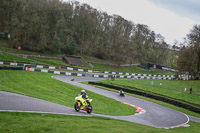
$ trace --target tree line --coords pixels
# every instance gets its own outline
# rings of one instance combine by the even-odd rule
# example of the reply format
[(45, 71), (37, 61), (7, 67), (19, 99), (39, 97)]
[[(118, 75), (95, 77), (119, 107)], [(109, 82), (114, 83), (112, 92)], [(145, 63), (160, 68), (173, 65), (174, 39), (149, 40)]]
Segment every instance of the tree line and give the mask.
[(87, 55), (109, 60), (113, 61), (118, 65), (127, 62), (131, 63), (137, 60), (141, 63), (148, 62), (163, 65), (167, 65), (179, 70), (178, 72), (188, 72), (193, 77), (197, 79), (199, 77), (200, 61), (200, 25), (195, 25), (188, 34), (184, 44), (180, 49), (174, 45), (171, 50), (165, 41), (163, 36), (152, 31), (147, 25), (141, 24), (136, 24), (131, 21), (129, 21), (118, 15), (110, 15), (105, 12), (97, 10), (86, 4), (81, 4), (77, 1), (71, 2), (63, 2), (59, 0), (0, 0), (0, 33), (10, 34), (10, 45), (15, 47), (20, 46), (24, 49), (34, 51), (47, 52), (71, 55)]
[(177, 66), (177, 68), (179, 71), (179, 73), (185, 72), (189, 72), (187, 73), (192, 76), (193, 79), (200, 79), (200, 25), (194, 25), (189, 34), (188, 34), (186, 39), (185, 40), (185, 44), (187, 45), (183, 45), (180, 50), (179, 57), (176, 62)]
[(140, 62), (149, 62), (157, 64), (166, 64), (170, 57), (169, 45), (165, 41), (163, 36), (152, 31), (147, 25), (141, 24), (136, 24), (131, 21), (129, 21), (118, 15), (109, 15), (105, 12), (97, 10), (86, 4), (81, 4), (77, 1), (73, 2), (63, 2), (59, 0), (0, 0), (0, 13), (1, 11), (0, 20), (0, 32), (11, 34), (10, 45), (14, 45), (15, 47), (20, 46), (24, 49), (43, 52), (49, 51), (55, 53), (73, 55), (88, 55), (104, 59), (112, 60), (119, 65), (127, 61), (132, 62), (136, 60)]

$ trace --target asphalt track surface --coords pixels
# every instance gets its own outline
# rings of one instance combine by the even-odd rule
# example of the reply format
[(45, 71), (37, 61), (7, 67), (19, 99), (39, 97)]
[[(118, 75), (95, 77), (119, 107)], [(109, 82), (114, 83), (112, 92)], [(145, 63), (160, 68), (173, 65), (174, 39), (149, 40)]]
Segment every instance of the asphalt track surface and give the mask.
[[(75, 115), (84, 116), (96, 116), (107, 117), (126, 121), (133, 122), (158, 128), (171, 128), (178, 127), (181, 125), (188, 123), (189, 119), (187, 115), (182, 113), (165, 107), (154, 103), (137, 98), (130, 96), (126, 95), (126, 97), (120, 97), (117, 93), (101, 89), (95, 87), (82, 84), (78, 83), (80, 81), (91, 81), (102, 80), (103, 78), (80, 77), (62, 76), (53, 76), (53, 78), (62, 81), (90, 91), (116, 100), (122, 102), (124, 102), (130, 104), (135, 105), (144, 109), (147, 112), (140, 114), (136, 115), (122, 116), (114, 116), (104, 115), (92, 113), (93, 114), (88, 114), (84, 111), (78, 112), (75, 111), (74, 108), (64, 106), (46, 101), (39, 99), (26, 96), (18, 94), (1, 91), (0, 92), (0, 111), (24, 112), (50, 113), (55, 114)], [(71, 80), (72, 78), (76, 79), (72, 82)], [(191, 117), (191, 119), (195, 119), (197, 118)], [(199, 121), (199, 119), (196, 120)]]

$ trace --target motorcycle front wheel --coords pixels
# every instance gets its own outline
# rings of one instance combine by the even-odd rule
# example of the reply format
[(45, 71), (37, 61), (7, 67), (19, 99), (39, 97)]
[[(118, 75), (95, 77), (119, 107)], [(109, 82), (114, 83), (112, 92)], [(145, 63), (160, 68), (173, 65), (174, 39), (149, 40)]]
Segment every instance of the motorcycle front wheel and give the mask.
[(78, 113), (80, 110), (80, 106), (79, 108), (77, 101), (74, 106), (75, 109)]

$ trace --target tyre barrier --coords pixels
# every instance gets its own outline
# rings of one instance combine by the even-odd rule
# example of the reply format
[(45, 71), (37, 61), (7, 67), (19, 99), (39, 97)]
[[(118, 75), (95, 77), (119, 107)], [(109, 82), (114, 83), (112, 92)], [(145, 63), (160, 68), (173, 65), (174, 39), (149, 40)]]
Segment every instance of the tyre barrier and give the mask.
[(12, 67), (4, 66), (0, 66), (0, 69), (3, 70), (23, 70), (23, 67)]
[(151, 94), (147, 94), (149, 93), (133, 90), (132, 90), (124, 88), (111, 85), (100, 83), (93, 82), (89, 81), (88, 84), (101, 86), (113, 89), (118, 90), (122, 89), (125, 93), (126, 92), (142, 96), (157, 100), (170, 104), (175, 105), (175, 106), (183, 108), (189, 110), (193, 112), (198, 113), (200, 114), (200, 108), (197, 108), (193, 106), (183, 103), (173, 100), (159, 96), (158, 96)]

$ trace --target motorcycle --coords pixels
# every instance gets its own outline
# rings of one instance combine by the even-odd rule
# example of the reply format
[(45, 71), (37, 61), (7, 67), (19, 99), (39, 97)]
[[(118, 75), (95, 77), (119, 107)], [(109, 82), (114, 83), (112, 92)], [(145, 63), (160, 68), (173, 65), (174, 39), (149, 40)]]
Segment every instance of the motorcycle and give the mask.
[[(76, 102), (75, 103), (74, 107), (77, 112), (79, 112), (81, 110), (87, 111), (87, 112), (89, 115), (92, 111), (92, 104), (91, 106), (92, 99), (84, 99), (81, 94), (79, 97), (78, 95), (75, 99)], [(78, 102), (80, 102), (80, 106), (78, 106)]]
[(120, 93), (121, 98), (122, 97), (125, 97), (125, 94), (124, 93)]
[(125, 97), (125, 95), (123, 91), (119, 91), (119, 95), (122, 97)]

